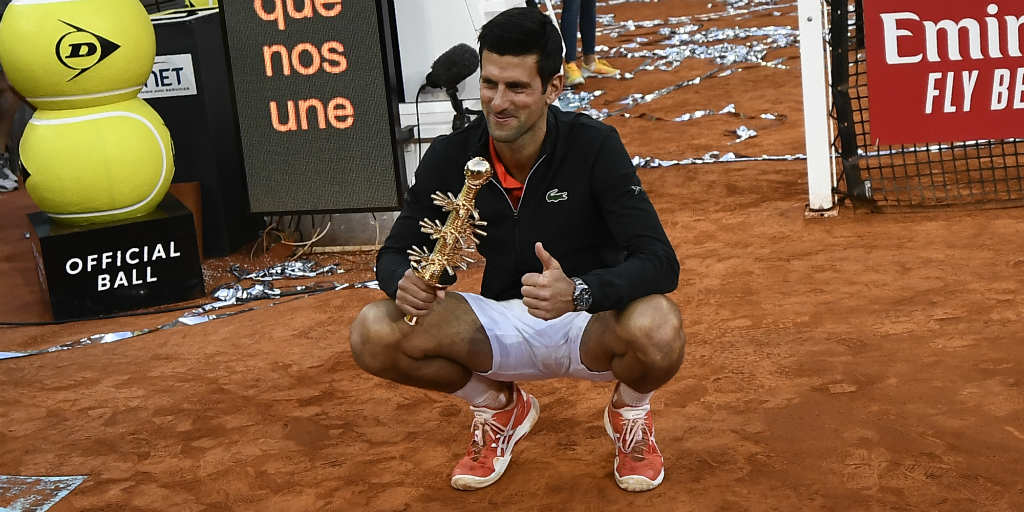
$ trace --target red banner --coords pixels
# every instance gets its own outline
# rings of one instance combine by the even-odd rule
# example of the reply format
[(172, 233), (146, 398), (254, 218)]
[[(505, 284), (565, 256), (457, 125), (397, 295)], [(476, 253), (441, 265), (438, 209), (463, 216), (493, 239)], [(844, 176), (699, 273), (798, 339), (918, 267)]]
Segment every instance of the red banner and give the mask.
[(1024, 0), (1004, 0), (989, 2), (942, 0), (863, 0), (870, 114), (870, 140), (871, 144), (886, 145), (1024, 137)]

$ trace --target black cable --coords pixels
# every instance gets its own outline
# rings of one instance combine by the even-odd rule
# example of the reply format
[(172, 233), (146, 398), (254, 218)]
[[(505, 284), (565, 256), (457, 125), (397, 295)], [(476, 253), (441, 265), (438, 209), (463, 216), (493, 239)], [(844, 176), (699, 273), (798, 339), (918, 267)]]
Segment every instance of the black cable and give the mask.
[(422, 138), (419, 108), (420, 94), (428, 87), (424, 83), (418, 90), (415, 99), (416, 124), (417, 134), (417, 144), (418, 156), (417, 165), (419, 164), (422, 158)]
[(50, 321), (30, 322), (0, 322), (0, 327), (42, 326), (55, 325), (59, 325), (76, 322), (119, 318), (128, 317), (152, 315), (199, 308), (214, 302), (210, 302), (205, 304), (187, 305), (148, 311), (138, 311), (96, 316), (92, 317), (85, 317), (70, 319)]
[[(51, 321), (29, 322), (0, 322), (0, 327), (46, 326), (53, 325), (60, 325), (69, 323), (98, 320), (114, 319), (118, 318), (129, 317), (153, 315), (201, 308), (220, 301), (210, 301), (205, 303), (199, 304), (177, 306), (155, 310), (126, 312), (120, 313)], [(315, 294), (332, 290), (332, 288), (313, 290), (304, 289), (302, 290), (297, 290), (293, 293), (283, 294), (277, 297), (265, 297), (268, 298), (279, 298), (302, 293)], [(234, 303), (237, 304), (243, 304), (254, 300), (245, 300)], [(242, 279), (238, 279), (236, 284), (242, 281)]]

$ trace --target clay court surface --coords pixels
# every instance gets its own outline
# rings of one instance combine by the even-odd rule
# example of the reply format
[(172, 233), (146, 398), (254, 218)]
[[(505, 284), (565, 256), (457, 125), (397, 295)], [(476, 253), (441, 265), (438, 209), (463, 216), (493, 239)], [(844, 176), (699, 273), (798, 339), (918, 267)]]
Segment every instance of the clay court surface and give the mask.
[[(51, 511), (202, 511), (695, 510), (1024, 510), (1024, 298), (1017, 292), (1024, 282), (1024, 209), (877, 215), (844, 207), (837, 219), (804, 220), (807, 189), (804, 161), (677, 166), (639, 171), (683, 265), (679, 286), (671, 296), (683, 313), (689, 348), (683, 368), (653, 399), (656, 433), (668, 467), (664, 484), (640, 496), (619, 491), (611, 477), (613, 448), (599, 420), (612, 386), (563, 379), (525, 384), (541, 401), (542, 415), (532, 433), (516, 446), (512, 466), (496, 485), (473, 493), (455, 491), (448, 486), (449, 470), (468, 444), (469, 411), (459, 399), (391, 384), (361, 372), (350, 357), (348, 326), (363, 305), (384, 295), (376, 290), (341, 290), (293, 300), (192, 327), (178, 327), (119, 342), (0, 362), (0, 475), (89, 476)], [(630, 111), (666, 118), (734, 103), (741, 114), (784, 113), (785, 122), (717, 116), (685, 123), (611, 117), (632, 154), (679, 160), (717, 150), (754, 155), (804, 152), (798, 50), (793, 47), (770, 52), (768, 58), (788, 57), (786, 69), (759, 67), (685, 88)], [(23, 191), (0, 195), (0, 280), (4, 293), (0, 321), (47, 321), (50, 310), (36, 281), (24, 214), (35, 208)], [(51, 326), (0, 328), (0, 351), (34, 350), (100, 333), (153, 327), (175, 319), (173, 313)], [(689, 61), (672, 72), (638, 73), (634, 81), (588, 80), (584, 90), (606, 90), (594, 106), (608, 106), (630, 93), (648, 93), (714, 69), (705, 61)], [(598, 8), (620, 20), (644, 20), (725, 11), (721, 3), (666, 0)], [(209, 288), (226, 280), (228, 262), (255, 269), (288, 257), (283, 247), (250, 261), (248, 247), (231, 258), (205, 262)], [(745, 18), (704, 21), (705, 27), (796, 25), (795, 4)], [(322, 257), (349, 270), (337, 280), (352, 283), (372, 278), (368, 254)], [(455, 289), (478, 291), (481, 267), (465, 272)], [(760, 136), (731, 146), (740, 123), (756, 128)], [(628, 69), (639, 63), (613, 58), (612, 63)], [(598, 44), (618, 44), (603, 34)]]

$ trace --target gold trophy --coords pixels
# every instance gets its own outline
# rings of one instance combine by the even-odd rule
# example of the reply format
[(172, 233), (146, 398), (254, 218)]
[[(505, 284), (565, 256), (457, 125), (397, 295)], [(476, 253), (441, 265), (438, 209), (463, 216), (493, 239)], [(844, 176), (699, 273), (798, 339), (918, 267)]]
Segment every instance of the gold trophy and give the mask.
[[(479, 241), (476, 235), (487, 235), (478, 227), (487, 225), (485, 221), (480, 220), (479, 213), (475, 206), (475, 198), (480, 188), (490, 179), (492, 172), (490, 165), (484, 158), (476, 157), (467, 162), (464, 172), (466, 181), (458, 196), (436, 192), (431, 197), (433, 203), (449, 213), (446, 223), (442, 226), (439, 221), (424, 219), (420, 221), (421, 231), (430, 235), (431, 240), (437, 240), (432, 252), (428, 252), (426, 247), (414, 247), (408, 251), (411, 265), (416, 275), (431, 285), (438, 286), (443, 270), (454, 275), (454, 268), (467, 269), (466, 263), (475, 262), (462, 251), (474, 251)], [(404, 319), (407, 324), (415, 326), (417, 318), (406, 314)]]

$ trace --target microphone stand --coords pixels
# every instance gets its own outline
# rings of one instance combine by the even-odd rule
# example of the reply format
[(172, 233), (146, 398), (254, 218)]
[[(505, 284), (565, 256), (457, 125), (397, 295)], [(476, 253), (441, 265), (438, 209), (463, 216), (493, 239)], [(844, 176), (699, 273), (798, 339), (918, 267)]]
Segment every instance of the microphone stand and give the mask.
[(464, 127), (469, 124), (470, 120), (463, 106), (462, 100), (457, 96), (457, 87), (447, 87), (445, 90), (450, 100), (453, 109), (455, 113), (452, 124), (452, 132), (456, 131)]

